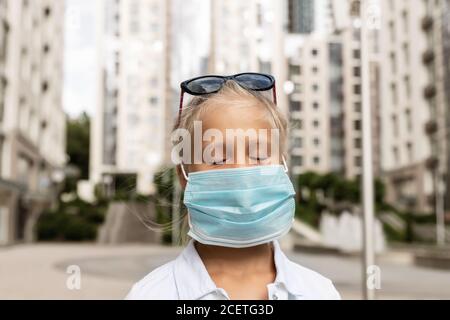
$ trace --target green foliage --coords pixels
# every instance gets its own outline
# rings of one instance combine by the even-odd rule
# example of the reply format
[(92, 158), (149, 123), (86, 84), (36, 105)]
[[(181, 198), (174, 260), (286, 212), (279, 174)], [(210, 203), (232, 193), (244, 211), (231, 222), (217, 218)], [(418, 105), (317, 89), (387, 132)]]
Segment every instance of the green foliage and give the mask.
[(404, 230), (399, 231), (395, 229), (388, 224), (383, 224), (383, 229), (386, 236), (388, 240), (398, 242), (405, 242), (407, 237), (406, 236), (406, 231)]
[[(360, 206), (361, 200), (361, 180), (358, 178), (351, 180), (346, 179), (340, 175), (332, 173), (321, 175), (314, 172), (308, 172), (297, 177), (297, 189), (299, 192), (296, 209), (296, 216), (303, 221), (314, 227), (318, 227), (321, 214), (325, 210), (333, 214), (340, 214), (343, 208), (354, 206)], [(393, 213), (405, 223), (405, 229), (400, 231), (393, 228), (387, 224), (384, 224), (384, 230), (389, 240), (393, 241), (410, 242), (417, 240), (413, 233), (413, 225), (418, 224), (434, 223), (434, 215), (421, 214), (412, 212), (399, 210), (394, 206), (385, 202), (386, 189), (384, 184), (380, 179), (376, 179), (374, 183), (375, 201), (375, 209), (377, 214), (382, 213)], [(319, 192), (324, 197), (319, 200), (318, 196)]]
[[(170, 223), (172, 220), (172, 210), (174, 205), (178, 205), (182, 208), (182, 203), (176, 204), (173, 203), (174, 199), (173, 198), (174, 185), (176, 176), (175, 168), (164, 168), (154, 175), (154, 182), (156, 186), (156, 197), (155, 199), (156, 203), (157, 219), (157, 223), (164, 225)], [(166, 230), (163, 234), (163, 243), (170, 243), (172, 240), (172, 234), (171, 230)]]
[(56, 209), (47, 211), (41, 215), (36, 226), (37, 238), (41, 241), (89, 241), (96, 239), (98, 226), (104, 222), (105, 217), (106, 207), (96, 204), (90, 204), (78, 199), (65, 203), (61, 203)]
[(76, 167), (80, 170), (80, 179), (87, 179), (89, 174), (89, 157), (90, 135), (90, 120), (89, 116), (84, 112), (79, 118), (75, 119), (70, 119), (67, 124), (67, 153), (69, 157), (69, 164), (70, 164)]

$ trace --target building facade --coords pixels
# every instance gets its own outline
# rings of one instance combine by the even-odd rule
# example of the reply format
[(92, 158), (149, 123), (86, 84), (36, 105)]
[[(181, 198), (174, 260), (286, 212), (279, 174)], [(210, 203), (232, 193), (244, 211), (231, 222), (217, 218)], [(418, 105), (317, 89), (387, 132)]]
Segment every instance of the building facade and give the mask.
[(283, 1), (275, 2), (268, 0), (252, 0), (248, 1), (228, 0), (211, 1), (211, 29), (209, 73), (229, 74), (241, 72), (257, 71), (274, 74), (281, 77), (280, 67), (284, 63), (283, 47), (278, 45), (283, 44), (284, 36), (283, 24), (284, 20), (284, 10)]
[(428, 77), (429, 81), (426, 88), (425, 95), (428, 103), (430, 118), (425, 126), (425, 130), (431, 145), (431, 156), (429, 160), (429, 165), (433, 175), (433, 181), (434, 205), (437, 212), (448, 212), (450, 208), (450, 182), (448, 173), (450, 169), (449, 145), (450, 113), (450, 27), (449, 23), (450, 13), (450, 1), (426, 1), (425, 14), (420, 22), (422, 29), (426, 35), (427, 49), (423, 53), (422, 60), (428, 72)]
[[(291, 165), (295, 174), (299, 174), (309, 171), (324, 173), (334, 172), (350, 179), (356, 178), (361, 174), (362, 164), (362, 128), (361, 117), (362, 107), (361, 50), (359, 1), (339, 2), (338, 8), (335, 2), (329, 1), (329, 18), (327, 19), (333, 27), (332, 32), (315, 32), (300, 39), (297, 50), (290, 54), (289, 78), (292, 85), (292, 92), (290, 96), (291, 140)], [(374, 31), (371, 37), (372, 51), (371, 60), (371, 74), (373, 125), (373, 150), (376, 174), (380, 172), (379, 147), (380, 122), (379, 117), (379, 83), (378, 34)], [(342, 11), (342, 4), (346, 11)]]
[(331, 24), (332, 20), (330, 20), (331, 8), (329, 0), (287, 0), (287, 29), (288, 33), (305, 35), (313, 33), (330, 31), (332, 26)]
[(427, 3), (433, 2), (420, 0), (400, 1), (382, 0), (382, 22), (380, 35), (382, 100), (381, 101), (381, 146), (383, 175), (387, 184), (387, 193), (388, 201), (401, 208), (424, 212), (431, 211), (433, 206), (433, 174), (436, 162), (432, 156), (433, 148), (426, 127), (431, 115), (427, 100), (436, 93), (430, 81), (428, 71), (423, 62), (424, 53), (430, 48), (422, 28), (422, 21), (427, 11)]
[[(332, 39), (326, 36), (308, 37), (298, 50), (298, 54), (290, 58), (289, 77), (294, 89), (290, 95), (289, 112), (291, 125), (290, 140), (291, 165), (293, 174), (300, 174), (310, 170), (321, 173), (328, 173), (334, 166), (334, 171), (343, 172), (343, 157), (342, 123), (338, 121), (338, 126), (331, 127), (332, 123), (331, 106), (333, 104), (333, 119), (339, 119), (343, 111), (342, 94), (342, 42), (338, 39)], [(334, 136), (340, 140), (333, 141), (335, 154), (339, 153), (338, 161), (331, 157), (331, 130), (339, 131), (339, 135)]]
[(121, 178), (125, 177), (124, 183), (141, 194), (150, 194), (154, 192), (153, 176), (163, 163), (166, 145), (169, 141), (166, 131), (168, 119), (167, 113), (168, 100), (171, 94), (169, 71), (170, 55), (167, 53), (170, 45), (169, 22), (170, 17), (169, 2), (161, 0), (103, 0), (98, 2), (98, 95), (98, 102), (92, 124), (90, 173), (90, 186), (102, 184), (114, 187)]
[(63, 48), (64, 3), (57, 0), (34, 1), (24, 0), (0, 0), (0, 244), (6, 244), (18, 241), (32, 241), (34, 237), (34, 226), (41, 212), (55, 201), (56, 194), (63, 177), (62, 171), (66, 162), (65, 145), (65, 137), (66, 117), (62, 108)]

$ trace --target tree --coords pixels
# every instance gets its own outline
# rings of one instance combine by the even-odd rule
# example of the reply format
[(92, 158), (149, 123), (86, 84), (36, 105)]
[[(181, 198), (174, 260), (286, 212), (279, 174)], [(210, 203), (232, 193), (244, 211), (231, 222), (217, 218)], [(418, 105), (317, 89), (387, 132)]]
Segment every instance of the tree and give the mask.
[(89, 173), (89, 162), (90, 140), (90, 119), (88, 114), (84, 113), (76, 119), (69, 119), (67, 126), (67, 153), (69, 157), (69, 164), (74, 166), (80, 170), (80, 179), (88, 179)]

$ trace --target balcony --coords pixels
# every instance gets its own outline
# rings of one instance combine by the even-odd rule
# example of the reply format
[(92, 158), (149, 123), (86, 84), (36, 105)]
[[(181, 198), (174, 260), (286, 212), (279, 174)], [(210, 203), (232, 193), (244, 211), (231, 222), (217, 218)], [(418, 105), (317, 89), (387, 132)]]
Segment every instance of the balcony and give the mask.
[(424, 97), (427, 99), (431, 99), (435, 97), (437, 92), (436, 90), (436, 86), (434, 84), (430, 84), (426, 86), (424, 90)]
[(427, 32), (431, 30), (433, 26), (433, 18), (431, 16), (427, 15), (422, 19), (421, 26), (422, 24), (422, 29)]
[(434, 156), (430, 156), (426, 161), (426, 163), (425, 164), (427, 169), (431, 170), (435, 170), (438, 166), (439, 162), (438, 158)]
[(436, 121), (434, 120), (429, 120), (425, 125), (425, 131), (427, 135), (434, 135), (438, 130), (438, 126)]
[(423, 53), (422, 58), (424, 64), (427, 65), (431, 64), (434, 60), (435, 58), (435, 54), (433, 50), (432, 49), (428, 49)]

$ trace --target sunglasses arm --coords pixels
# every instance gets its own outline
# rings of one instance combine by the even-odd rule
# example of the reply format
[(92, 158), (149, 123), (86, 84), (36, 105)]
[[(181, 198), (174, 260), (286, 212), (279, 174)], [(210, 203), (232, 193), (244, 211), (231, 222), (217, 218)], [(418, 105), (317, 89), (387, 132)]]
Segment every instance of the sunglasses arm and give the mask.
[(178, 121), (177, 126), (179, 125), (181, 118), (183, 106), (184, 98), (184, 94), (185, 92), (183, 88), (181, 90), (180, 101), (179, 110)]
[(276, 87), (276, 83), (274, 83), (273, 92), (273, 100), (275, 104), (276, 106), (277, 104), (277, 94)]

